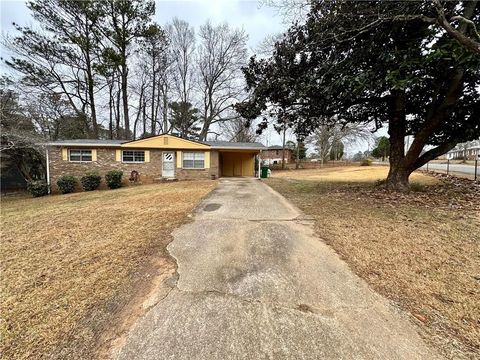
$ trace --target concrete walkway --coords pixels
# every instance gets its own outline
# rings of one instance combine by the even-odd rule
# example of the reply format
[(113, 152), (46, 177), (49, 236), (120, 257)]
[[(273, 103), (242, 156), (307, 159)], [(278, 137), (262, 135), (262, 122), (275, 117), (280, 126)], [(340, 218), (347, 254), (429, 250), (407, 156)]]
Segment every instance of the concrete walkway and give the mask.
[(200, 206), (194, 217), (194, 221), (177, 229), (168, 250), (178, 263), (178, 279), (172, 290), (147, 313), (131, 330), (123, 346), (114, 352), (114, 358), (121, 359), (431, 359), (440, 357), (425, 345), (411, 322), (385, 299), (368, 288), (365, 282), (353, 274), (334, 252), (313, 234), (311, 223), (284, 198), (256, 179), (222, 179), (219, 186)]

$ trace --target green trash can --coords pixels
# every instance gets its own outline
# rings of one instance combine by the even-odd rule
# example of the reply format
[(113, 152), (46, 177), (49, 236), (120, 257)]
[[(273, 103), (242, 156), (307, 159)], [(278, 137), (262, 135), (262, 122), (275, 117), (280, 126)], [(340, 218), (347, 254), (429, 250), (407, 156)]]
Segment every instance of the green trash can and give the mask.
[(261, 169), (261, 178), (267, 178), (268, 176), (268, 172), (269, 168), (266, 166), (262, 166)]

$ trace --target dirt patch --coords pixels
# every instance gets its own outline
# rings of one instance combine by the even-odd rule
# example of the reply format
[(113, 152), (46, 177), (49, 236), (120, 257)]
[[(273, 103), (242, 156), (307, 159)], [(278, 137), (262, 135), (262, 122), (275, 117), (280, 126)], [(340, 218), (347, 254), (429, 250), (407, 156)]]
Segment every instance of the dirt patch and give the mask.
[[(268, 179), (268, 184), (288, 198), (303, 211), (315, 219), (315, 229), (319, 237), (331, 245), (354, 270), (379, 292), (395, 302), (411, 315), (412, 320), (420, 326), (426, 339), (442, 351), (449, 358), (478, 358), (480, 354), (480, 286), (480, 208), (478, 184), (462, 179), (449, 178), (438, 175), (423, 183), (408, 194), (387, 192), (374, 187), (374, 179), (366, 180), (366, 176), (359, 182), (301, 180), (301, 172), (292, 176)], [(337, 179), (339, 175), (331, 174), (330, 178)], [(421, 178), (428, 175), (418, 174)]]
[(103, 349), (109, 341), (122, 333), (143, 310), (143, 302), (149, 293), (160, 294), (164, 286), (165, 276), (172, 273), (173, 265), (165, 249), (171, 239), (171, 232), (187, 220), (194, 207), (216, 186), (216, 181), (193, 181), (160, 184), (32, 199), (2, 199), (1, 267), (2, 295), (0, 303), (3, 320), (1, 324), (2, 356), (9, 359), (38, 358), (96, 358), (98, 349)]

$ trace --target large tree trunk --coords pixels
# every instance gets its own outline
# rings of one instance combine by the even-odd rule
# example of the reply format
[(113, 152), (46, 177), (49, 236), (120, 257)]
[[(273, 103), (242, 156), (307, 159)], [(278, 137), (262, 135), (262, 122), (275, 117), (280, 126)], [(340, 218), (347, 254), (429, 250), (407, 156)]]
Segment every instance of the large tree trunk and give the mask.
[(392, 98), (390, 106), (390, 115), (389, 128), (388, 132), (390, 137), (390, 156), (389, 160), (390, 164), (390, 169), (387, 177), (386, 184), (387, 188), (394, 190), (406, 190), (408, 187), (408, 179), (413, 169), (411, 167), (404, 163), (405, 157), (405, 137), (406, 133), (405, 102), (405, 95), (404, 91), (396, 90), (398, 91), (392, 91)]

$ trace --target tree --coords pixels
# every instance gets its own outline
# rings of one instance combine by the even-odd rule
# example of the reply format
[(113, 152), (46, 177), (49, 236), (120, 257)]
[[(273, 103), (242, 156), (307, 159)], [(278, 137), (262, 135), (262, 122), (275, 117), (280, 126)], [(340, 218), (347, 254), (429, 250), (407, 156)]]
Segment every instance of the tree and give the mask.
[(247, 53), (246, 42), (248, 37), (243, 30), (232, 29), (226, 24), (215, 26), (208, 22), (201, 27), (199, 32), (200, 42), (198, 51), (199, 87), (201, 95), (201, 117), (203, 125), (200, 134), (200, 139), (205, 141), (212, 124), (231, 120), (239, 116), (231, 111), (234, 103), (238, 101), (243, 92), (244, 85), (242, 81), (241, 68), (246, 63)]
[(103, 54), (105, 61), (111, 64), (115, 67), (119, 77), (122, 101), (124, 125), (125, 131), (123, 135), (125, 139), (131, 139), (131, 131), (129, 113), (128, 81), (129, 69), (128, 63), (133, 53), (133, 45), (146, 35), (148, 24), (155, 9), (155, 3), (151, 0), (109, 0), (95, 4), (103, 9), (103, 11), (106, 15), (105, 22), (100, 29), (101, 33), (108, 39)]
[(172, 102), (170, 105), (172, 116), (172, 125), (173, 129), (180, 137), (188, 139), (191, 138), (198, 138), (198, 132), (200, 128), (197, 126), (198, 122), (198, 115), (199, 110), (193, 107), (191, 103), (186, 102)]
[(378, 138), (377, 137), (374, 149), (372, 151), (371, 155), (375, 158), (382, 158), (382, 161), (385, 161), (385, 159), (388, 155), (390, 151), (390, 143), (388, 138), (384, 136), (382, 136)]
[(343, 155), (345, 144), (354, 144), (363, 141), (367, 142), (371, 139), (371, 134), (367, 127), (361, 124), (349, 124), (344, 126), (336, 125), (320, 125), (307, 140), (314, 145), (322, 164), (329, 159), (334, 160), (339, 160)]
[(186, 103), (191, 101), (191, 94), (193, 86), (193, 73), (195, 42), (195, 30), (187, 22), (174, 17), (172, 24), (167, 25), (167, 32), (173, 59), (173, 72), (175, 89), (181, 102)]
[(342, 141), (338, 140), (336, 140), (332, 145), (329, 156), (330, 160), (334, 161), (338, 160), (337, 161), (342, 159), (344, 152), (344, 145)]
[(45, 173), (44, 160), (38, 144), (42, 139), (37, 132), (34, 125), (30, 119), (24, 115), (24, 109), (20, 106), (18, 94), (6, 87), (5, 79), (2, 79), (2, 87), (0, 90), (0, 153), (2, 172), (7, 171), (12, 168), (16, 168), (26, 181), (41, 179)]
[(90, 123), (92, 137), (98, 137), (98, 124), (95, 103), (95, 87), (97, 72), (95, 68), (98, 62), (97, 51), (98, 45), (96, 29), (103, 14), (94, 1), (88, 0), (34, 0), (27, 3), (28, 8), (32, 11), (32, 15), (41, 25), (44, 30), (40, 31), (14, 24), (16, 29), (21, 34), (5, 44), (15, 54), (13, 58), (5, 62), (22, 75), (23, 84), (36, 90), (41, 89), (46, 95), (56, 95), (61, 94), (69, 103), (71, 107), (78, 115)]
[[(258, 60), (253, 57), (244, 72), (251, 95), (250, 100), (236, 107), (245, 118), (254, 118), (263, 114), (289, 114), (295, 123), (301, 123), (305, 129), (313, 131), (321, 126), (336, 124), (359, 124), (374, 123), (378, 128), (387, 124), (390, 140), (390, 169), (386, 183), (390, 189), (407, 189), (410, 174), (430, 160), (450, 150), (456, 143), (480, 136), (480, 99), (478, 90), (480, 58), (448, 33), (422, 18), (436, 13), (435, 2), (368, 2), (336, 1), (332, 2), (314, 2), (305, 24), (292, 25), (282, 41), (278, 42), (271, 59)], [(474, 29), (469, 22), (477, 23), (480, 16), (476, 2), (451, 1), (445, 4), (443, 10), (447, 18), (461, 10), (463, 21), (456, 23), (455, 32), (472, 38)], [(410, 134), (415, 138), (406, 153), (404, 138)], [(430, 150), (422, 151), (427, 145), (431, 145)]]
[(259, 137), (256, 133), (250, 123), (250, 121), (240, 118), (236, 118), (229, 121), (223, 122), (220, 124), (220, 128), (223, 134), (227, 139), (228, 141), (237, 142), (253, 142)]
[[(139, 62), (140, 74), (136, 77), (142, 79), (138, 85), (139, 91), (139, 105), (136, 119), (137, 123), (141, 115), (142, 119), (144, 134), (148, 132), (153, 135), (157, 133), (158, 126), (162, 133), (168, 132), (168, 126), (165, 125), (167, 119), (163, 118), (161, 122), (159, 119), (159, 112), (165, 115), (166, 111), (161, 111), (165, 104), (164, 97), (168, 97), (168, 72), (171, 62), (171, 58), (168, 51), (168, 43), (166, 35), (162, 28), (156, 24), (152, 24), (146, 28), (143, 39), (140, 41)], [(147, 119), (150, 120), (149, 128), (147, 131)], [(149, 109), (145, 109), (148, 105)]]

